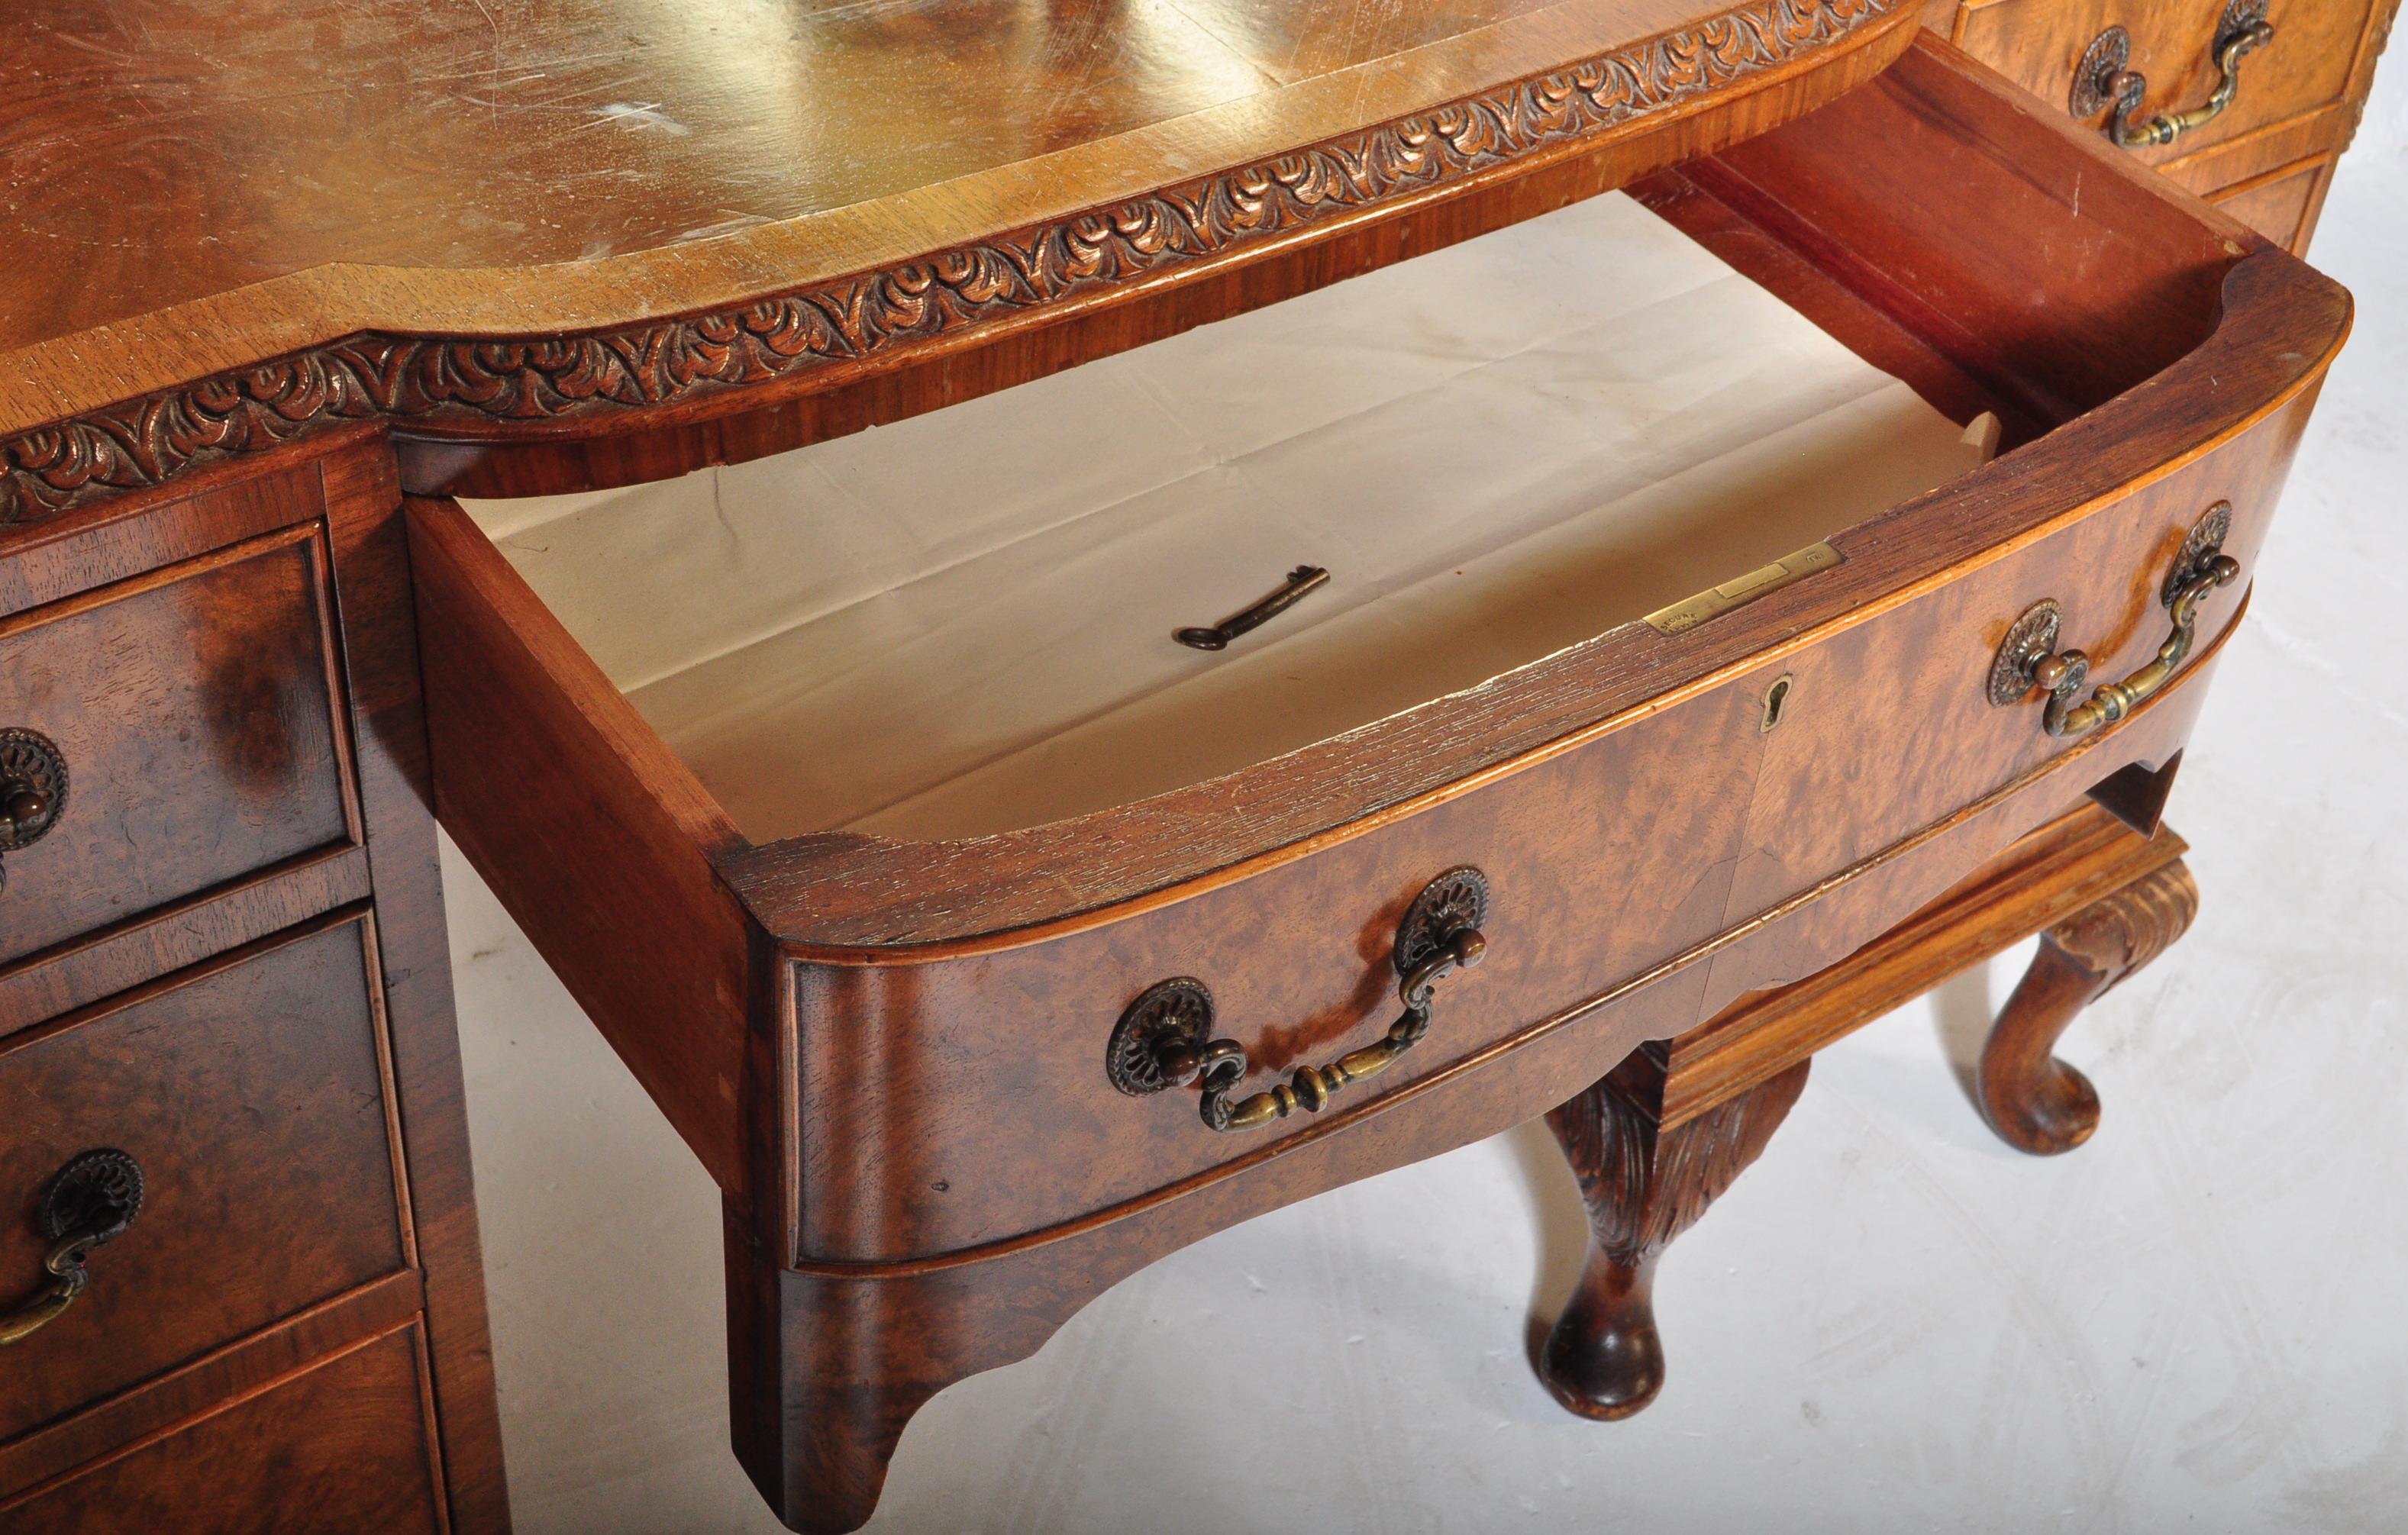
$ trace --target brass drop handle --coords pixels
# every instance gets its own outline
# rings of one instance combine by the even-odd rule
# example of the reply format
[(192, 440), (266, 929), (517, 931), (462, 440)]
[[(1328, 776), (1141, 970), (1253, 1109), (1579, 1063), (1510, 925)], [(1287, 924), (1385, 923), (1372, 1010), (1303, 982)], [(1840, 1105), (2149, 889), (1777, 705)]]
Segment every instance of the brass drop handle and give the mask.
[(2094, 40), (2076, 67), (2069, 105), (2073, 117), (2086, 120), (2113, 106), (2106, 131), (2115, 144), (2127, 150), (2166, 145), (2219, 116), (2238, 97), (2240, 60), (2273, 40), (2274, 28), (2266, 18), (2266, 0), (2230, 0), (2221, 18), (2210, 50), (2220, 79), (2210, 97), (2198, 107), (2174, 114), (2160, 113), (2137, 121), (2147, 89), (2145, 77), (2129, 69), (2130, 36), (2123, 26), (2109, 26)]
[(127, 1154), (111, 1148), (83, 1152), (64, 1165), (50, 1182), (40, 1205), (37, 1224), (52, 1243), (42, 1264), (50, 1281), (41, 1291), (0, 1317), (0, 1346), (16, 1343), (55, 1320), (82, 1295), (92, 1283), (86, 1261), (93, 1251), (122, 1235), (142, 1208), (145, 1183), (138, 1164)]
[(1125, 1010), (1108, 1045), (1107, 1073), (1119, 1090), (1139, 1097), (1200, 1081), (1202, 1120), (1216, 1132), (1253, 1128), (1301, 1110), (1318, 1112), (1340, 1088), (1383, 1073), (1428, 1033), (1434, 987), (1446, 975), (1480, 965), (1487, 946), (1480, 926), (1487, 918), (1487, 880), (1476, 869), (1465, 865), (1440, 875), (1419, 894), (1400, 924), (1392, 959), (1400, 974), (1398, 990), (1403, 1010), (1381, 1040), (1322, 1066), (1300, 1066), (1287, 1082), (1232, 1102), (1232, 1096), (1251, 1068), (1245, 1045), (1230, 1039), (1211, 1039), (1214, 1008), (1209, 988), (1193, 977), (1181, 977), (1151, 986)]
[(1993, 659), (1988, 693), (1994, 706), (2016, 704), (2037, 685), (2049, 695), (2042, 724), (2050, 738), (2073, 738), (2121, 720), (2172, 680), (2195, 643), (2198, 604), (2215, 589), (2239, 578), (2240, 565), (2219, 549), (2229, 526), (2230, 505), (2219, 501), (2206, 513), (2186, 540), (2159, 592), (2172, 620), (2172, 630), (2153, 659), (2121, 681), (2102, 683), (2085, 703), (2074, 702), (2087, 680), (2091, 663), (2081, 650), (2056, 651), (2063, 613), (2055, 599), (2043, 599), (2017, 618)]
[(1283, 1118), (1297, 1111), (1318, 1112), (1345, 1084), (1368, 1080), (1384, 1070), (1426, 1035), (1431, 1021), (1430, 1002), (1433, 983), (1455, 969), (1477, 967), (1485, 953), (1485, 940), (1477, 929), (1464, 928), (1448, 935), (1440, 951), (1406, 975), (1398, 985), (1404, 1010), (1379, 1042), (1350, 1053), (1323, 1067), (1300, 1066), (1289, 1080), (1231, 1104), (1228, 1097), (1247, 1073), (1250, 1065), (1244, 1047), (1233, 1040), (1212, 1040), (1202, 1052), (1200, 1075), (1204, 1085), (1201, 1112), (1205, 1123), (1217, 1131), (1243, 1130)]

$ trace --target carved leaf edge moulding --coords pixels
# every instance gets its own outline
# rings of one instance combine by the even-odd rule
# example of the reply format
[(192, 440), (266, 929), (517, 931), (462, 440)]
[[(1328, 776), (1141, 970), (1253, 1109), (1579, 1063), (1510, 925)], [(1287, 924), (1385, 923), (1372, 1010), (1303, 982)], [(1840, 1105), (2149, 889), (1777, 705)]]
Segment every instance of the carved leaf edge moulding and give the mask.
[(150, 487), (201, 463), (278, 445), (325, 423), (381, 417), (430, 422), (547, 421), (651, 407), (879, 357), (1277, 236), (1298, 227), (1619, 127), (1838, 41), (1891, 11), (1899, 0), (1754, 0), (1716, 17), (1583, 63), (1270, 159), (1197, 178), (1147, 195), (720, 311), (588, 334), (532, 339), (459, 339), (366, 333), (19, 434), (0, 443), (0, 524), (29, 523), (113, 492)]

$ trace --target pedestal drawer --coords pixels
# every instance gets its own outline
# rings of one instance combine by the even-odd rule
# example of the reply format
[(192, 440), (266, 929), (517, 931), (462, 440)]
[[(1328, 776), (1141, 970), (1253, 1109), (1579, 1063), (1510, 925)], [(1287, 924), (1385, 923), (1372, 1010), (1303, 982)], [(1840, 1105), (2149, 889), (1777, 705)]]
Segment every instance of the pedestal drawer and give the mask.
[(436, 1497), (419, 1332), (415, 1326), (385, 1334), (166, 1434), (34, 1491), (14, 1504), (0, 1499), (0, 1524), (15, 1535), (251, 1535), (271, 1530), (280, 1535), (428, 1535), (450, 1528)]
[(326, 546), (318, 524), (299, 525), (0, 620), (0, 966), (171, 904), (298, 855), (358, 841), (358, 818), (337, 673)]
[(353, 913), (246, 949), (54, 1023), (0, 1039), (0, 1183), (9, 1205), (0, 1234), (0, 1304), (19, 1315), (54, 1287), (48, 1258), (79, 1231), (122, 1223), (122, 1230), (83, 1255), (88, 1281), (61, 1312), (0, 1352), (0, 1442), (412, 1264), (411, 1242), (397, 1179), (393, 1099), (369, 918)]

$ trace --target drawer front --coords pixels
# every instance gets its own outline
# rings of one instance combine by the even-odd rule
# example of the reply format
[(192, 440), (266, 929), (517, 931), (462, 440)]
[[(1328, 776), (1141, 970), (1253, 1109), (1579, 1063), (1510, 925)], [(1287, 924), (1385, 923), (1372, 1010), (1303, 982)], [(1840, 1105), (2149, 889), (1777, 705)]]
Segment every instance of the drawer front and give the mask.
[(443, 1529), (435, 1485), (416, 1327), (389, 1333), (127, 1453), (50, 1484), (12, 1506), (0, 1506), (0, 1526), (17, 1535), (384, 1535)]
[(89, 1255), (90, 1285), (57, 1317), (0, 1353), (0, 1442), (411, 1263), (397, 1183), (391, 1093), (368, 919), (351, 915), (212, 963), (70, 1018), (0, 1040), (0, 1186), (11, 1203), (0, 1234), (0, 1304), (13, 1306), (39, 1291), (52, 1236), (39, 1224), (44, 1196), (69, 1160), (97, 1148), (122, 1151), (139, 1166), (145, 1189), (139, 1212), (122, 1235)]
[[(1957, 9), (1951, 30), (1955, 43), (2035, 94), (2052, 110), (2068, 111), (2078, 66), (2103, 31), (2120, 25), (2129, 38), (2128, 69), (2144, 76), (2148, 86), (2139, 118), (2179, 114), (2207, 103), (2221, 79), (2213, 54), (2229, 0), (1977, 0)], [(2239, 91), (2224, 112), (2165, 145), (2132, 150), (2147, 164), (2165, 165), (2332, 108), (2348, 93), (2375, 5), (2389, 0), (2270, 0), (2264, 12), (2274, 36), (2238, 61)], [(2317, 149), (2336, 144), (2345, 130), (2337, 110), (2323, 126)], [(2104, 130), (2104, 108), (2085, 119)], [(2237, 173), (2249, 176), (2263, 166), (2253, 165)]]
[(336, 676), (324, 542), (314, 524), (279, 533), (0, 621), (0, 728), (15, 732), (11, 771), (41, 758), (42, 792), (56, 797), (37, 838), (0, 851), (0, 962), (11, 961), (204, 892), (300, 854), (357, 841), (357, 822)]
[[(2245, 573), (2201, 608), (2203, 649), (2238, 611), (2303, 405), (2149, 487), (1690, 699), (1372, 832), (1174, 903), (1041, 942), (912, 967), (797, 967), (801, 1252), (847, 1258), (894, 1258), (959, 1249), (1098, 1212), (1343, 1119), (1435, 1073), (1477, 1065), (1598, 998), (1656, 977), (1707, 1010), (1747, 989), (1793, 980), (1899, 922), (1964, 871), (1964, 859), (1883, 882), (1879, 899), (1849, 902), (1842, 929), (1817, 930), (1814, 954), (1784, 968), (1780, 945), (1713, 958), (1799, 902), (1876, 868), (2045, 773), (2062, 773), (2060, 791), (2016, 820), (1988, 816), (1989, 840), (2000, 847), (2133, 759), (2159, 762), (2180, 744), (2197, 690), (2177, 688), (2116, 728), (2074, 743), (2047, 736), (2037, 694), (2001, 708), (1986, 693), (1992, 658), (2014, 619), (2044, 597), (2063, 610), (2063, 644), (2086, 651), (2101, 681), (2137, 670), (2168, 636), (2158, 588), (2202, 509), (2221, 499), (2235, 509), (2225, 546)], [(1200, 979), (1215, 1004), (1211, 1033), (1245, 1047), (1243, 1096), (1378, 1040), (1398, 1011), (1390, 946), (1410, 901), (1434, 875), (1466, 863), (1484, 870), (1491, 892), (1485, 963), (1440, 984), (1427, 1034), (1378, 1078), (1343, 1088), (1322, 1114), (1299, 1112), (1250, 1131), (1217, 1133), (1201, 1123), (1196, 1088), (1131, 1097), (1108, 1078), (1108, 1042), (1123, 1010), (1158, 982)], [(1765, 730), (1767, 696), (1787, 679), (1779, 724)]]

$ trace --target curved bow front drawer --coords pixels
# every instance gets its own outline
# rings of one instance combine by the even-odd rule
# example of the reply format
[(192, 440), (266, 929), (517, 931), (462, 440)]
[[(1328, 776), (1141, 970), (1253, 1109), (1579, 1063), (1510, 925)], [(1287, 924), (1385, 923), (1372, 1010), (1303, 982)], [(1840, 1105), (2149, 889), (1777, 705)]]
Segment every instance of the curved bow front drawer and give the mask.
[[(1418, 1155), (1526, 1118), (1737, 995), (1828, 964), (2110, 779), (2136, 818), (2167, 781), (2221, 640), (2241, 610), (2288, 457), (2349, 312), (2341, 290), (1929, 41), (1875, 83), (1788, 126), (1580, 208), (968, 407), (683, 481), (562, 500), (411, 506), (439, 814), (782, 1264), (952, 1263), (1153, 1206), (1342, 1135)], [(1296, 1196), (1272, 1176), (1222, 1213)]]

